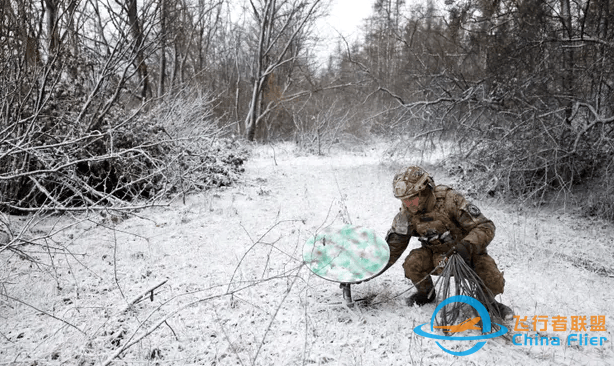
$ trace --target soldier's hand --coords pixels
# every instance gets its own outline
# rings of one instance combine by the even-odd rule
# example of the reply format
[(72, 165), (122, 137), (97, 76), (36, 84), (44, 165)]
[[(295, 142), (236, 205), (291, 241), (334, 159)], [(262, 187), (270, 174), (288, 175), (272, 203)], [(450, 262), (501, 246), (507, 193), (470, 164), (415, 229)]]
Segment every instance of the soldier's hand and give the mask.
[(441, 233), (439, 240), (440, 238), (441, 243), (445, 245), (452, 243), (454, 240), (453, 236), (451, 235), (450, 231), (447, 231), (442, 234)]
[(460, 243), (455, 246), (455, 252), (460, 255), (467, 264), (471, 267), (472, 267), (471, 258), (471, 243), (465, 241), (461, 241)]
[(436, 230), (432, 229), (428, 229), (424, 235), (424, 236), (419, 237), (418, 240), (423, 244), (421, 245), (426, 246), (431, 245), (433, 241), (437, 240), (441, 237), (440, 236)]

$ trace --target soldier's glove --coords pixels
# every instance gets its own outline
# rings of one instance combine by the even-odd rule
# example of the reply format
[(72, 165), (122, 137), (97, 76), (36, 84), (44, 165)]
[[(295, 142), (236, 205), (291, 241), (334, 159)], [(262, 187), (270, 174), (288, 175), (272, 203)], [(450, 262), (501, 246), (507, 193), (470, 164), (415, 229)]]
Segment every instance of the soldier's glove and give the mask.
[(454, 247), (454, 251), (462, 257), (465, 262), (465, 263), (471, 267), (473, 267), (471, 260), (471, 243), (470, 243), (466, 241), (462, 241)]
[(424, 247), (432, 244), (432, 242), (440, 238), (440, 235), (436, 231), (432, 229), (428, 229), (424, 236), (419, 237), (418, 239)]
[(441, 234), (439, 238), (442, 244), (446, 245), (451, 243), (454, 242), (454, 238), (453, 237), (450, 233), (450, 231), (447, 231), (442, 234)]
[(441, 244), (446, 245), (454, 242), (454, 239), (450, 232), (451, 231), (447, 231), (442, 234), (437, 233), (434, 229), (430, 229), (426, 232), (425, 236), (419, 237), (419, 241), (421, 242), (423, 246), (427, 246), (433, 244), (433, 242), (437, 241)]

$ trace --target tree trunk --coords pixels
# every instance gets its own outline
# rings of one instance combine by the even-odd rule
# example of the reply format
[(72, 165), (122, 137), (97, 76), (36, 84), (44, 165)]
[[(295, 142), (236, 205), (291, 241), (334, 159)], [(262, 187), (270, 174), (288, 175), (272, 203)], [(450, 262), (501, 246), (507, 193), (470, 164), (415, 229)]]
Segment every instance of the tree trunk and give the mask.
[(248, 141), (254, 141), (256, 129), (257, 125), (261, 102), (262, 88), (260, 84), (260, 79), (255, 80), (250, 105), (250, 107), (246, 121), (246, 127), (247, 137)]
[(132, 35), (135, 41), (135, 48), (137, 55), (136, 59), (137, 65), (136, 65), (142, 84), (141, 96), (144, 101), (146, 99), (149, 87), (148, 72), (143, 53), (144, 39), (141, 27), (138, 19), (137, 0), (127, 0), (126, 7), (128, 19)]
[[(597, 96), (596, 100), (597, 104), (597, 111), (600, 112), (602, 107), (604, 95), (603, 91), (604, 85), (607, 85), (605, 81), (604, 71), (608, 69), (606, 61), (607, 61), (606, 54), (606, 46), (602, 44), (599, 48), (599, 54), (601, 62), (601, 68), (602, 72), (599, 76), (599, 80), (597, 90)], [(601, 0), (600, 3), (598, 37), (603, 40), (606, 40), (608, 32), (608, 20), (610, 16), (610, 9), (609, 4), (610, 0)]]
[(246, 129), (248, 141), (254, 141), (259, 114), (262, 95), (262, 88), (264, 75), (266, 51), (266, 44), (271, 40), (266, 37), (271, 35), (270, 23), (275, 12), (275, 0), (267, 0), (264, 8), (260, 16), (260, 26), (258, 44), (258, 49), (255, 58), (256, 63), (254, 83), (249, 111), (246, 120)]
[(564, 102), (565, 106), (565, 121), (567, 124), (571, 124), (572, 107), (573, 85), (573, 48), (571, 42), (573, 36), (572, 21), (570, 7), (570, 0), (560, 0), (561, 8), (561, 21), (563, 25), (563, 37), (569, 41), (563, 41), (563, 59), (562, 82), (563, 92), (567, 100)]
[(165, 90), (166, 66), (166, 0), (160, 0), (160, 16), (161, 38), (161, 50), (159, 78), (158, 91), (158, 96), (160, 97), (164, 94)]
[(47, 17), (47, 34), (49, 38), (49, 48), (48, 48), (50, 56), (58, 51), (60, 39), (59, 35), (58, 24), (58, 0), (45, 0), (46, 9)]

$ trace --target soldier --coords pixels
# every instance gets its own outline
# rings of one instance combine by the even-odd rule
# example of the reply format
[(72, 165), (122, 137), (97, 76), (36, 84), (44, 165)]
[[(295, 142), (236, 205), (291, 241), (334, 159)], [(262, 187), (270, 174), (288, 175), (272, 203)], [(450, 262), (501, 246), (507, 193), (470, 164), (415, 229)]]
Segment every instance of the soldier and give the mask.
[[(493, 258), (488, 255), (486, 248), (495, 235), (495, 225), (480, 212), (479, 208), (469, 202), (459, 193), (444, 185), (436, 186), (431, 176), (420, 167), (412, 166), (395, 176), (393, 182), (394, 196), (402, 201), (402, 206), (393, 221), (392, 227), (385, 238), (390, 248), (390, 259), (386, 269), (393, 265), (406, 249), (412, 236), (418, 237), (422, 244), (420, 248), (411, 250), (403, 265), (405, 276), (411, 280), (418, 290), (407, 299), (407, 304), (420, 306), (435, 301), (432, 280), (430, 274), (450, 250), (454, 249), (482, 280), (494, 296), (503, 293), (505, 281)], [(498, 309), (503, 319), (508, 320), (513, 317), (513, 312), (509, 307), (496, 301), (493, 296), (491, 300), (492, 305)]]

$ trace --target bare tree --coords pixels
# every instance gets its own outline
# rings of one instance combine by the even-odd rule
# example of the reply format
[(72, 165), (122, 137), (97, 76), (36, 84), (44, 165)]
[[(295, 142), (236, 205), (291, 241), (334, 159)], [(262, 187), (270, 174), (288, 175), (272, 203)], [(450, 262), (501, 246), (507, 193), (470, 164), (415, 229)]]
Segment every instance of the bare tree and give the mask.
[(144, 50), (143, 52), (145, 38), (142, 25), (138, 18), (137, 0), (126, 0), (122, 5), (126, 14), (131, 33), (134, 40), (136, 57), (136, 66), (140, 76), (142, 85), (141, 94), (141, 99), (146, 100), (149, 87), (149, 78), (147, 64), (144, 55)]
[(160, 54), (158, 88), (158, 96), (162, 96), (165, 91), (166, 65), (166, 42), (167, 32), (166, 21), (167, 17), (166, 0), (160, 0), (159, 12), (160, 26)]
[(253, 49), (254, 67), (252, 73), (253, 84), (250, 97), (248, 114), (245, 119), (245, 127), (248, 140), (253, 141), (259, 124), (278, 102), (281, 92), (275, 92), (275, 97), (263, 106), (263, 97), (267, 85), (273, 85), (275, 72), (297, 60), (303, 50), (301, 38), (306, 36), (309, 23), (314, 21), (319, 14), (322, 4), (322, 0), (262, 0), (258, 2), (250, 1), (253, 18), (254, 18), (258, 37)]
[(574, 67), (573, 50), (573, 46), (570, 42), (574, 37), (574, 29), (572, 23), (572, 18), (570, 2), (569, 0), (560, 0), (560, 9), (561, 7), (560, 19), (562, 26), (562, 40), (568, 41), (564, 46), (563, 54), (562, 77), (562, 85), (564, 92), (564, 97), (568, 99), (565, 102), (565, 121), (568, 125), (571, 123), (573, 90), (573, 71)]
[(49, 46), (48, 44), (49, 54), (51, 55), (56, 52), (59, 47), (60, 40), (59, 33), (58, 15), (59, 11), (59, 0), (45, 0), (45, 10), (47, 14), (47, 34), (49, 38)]

